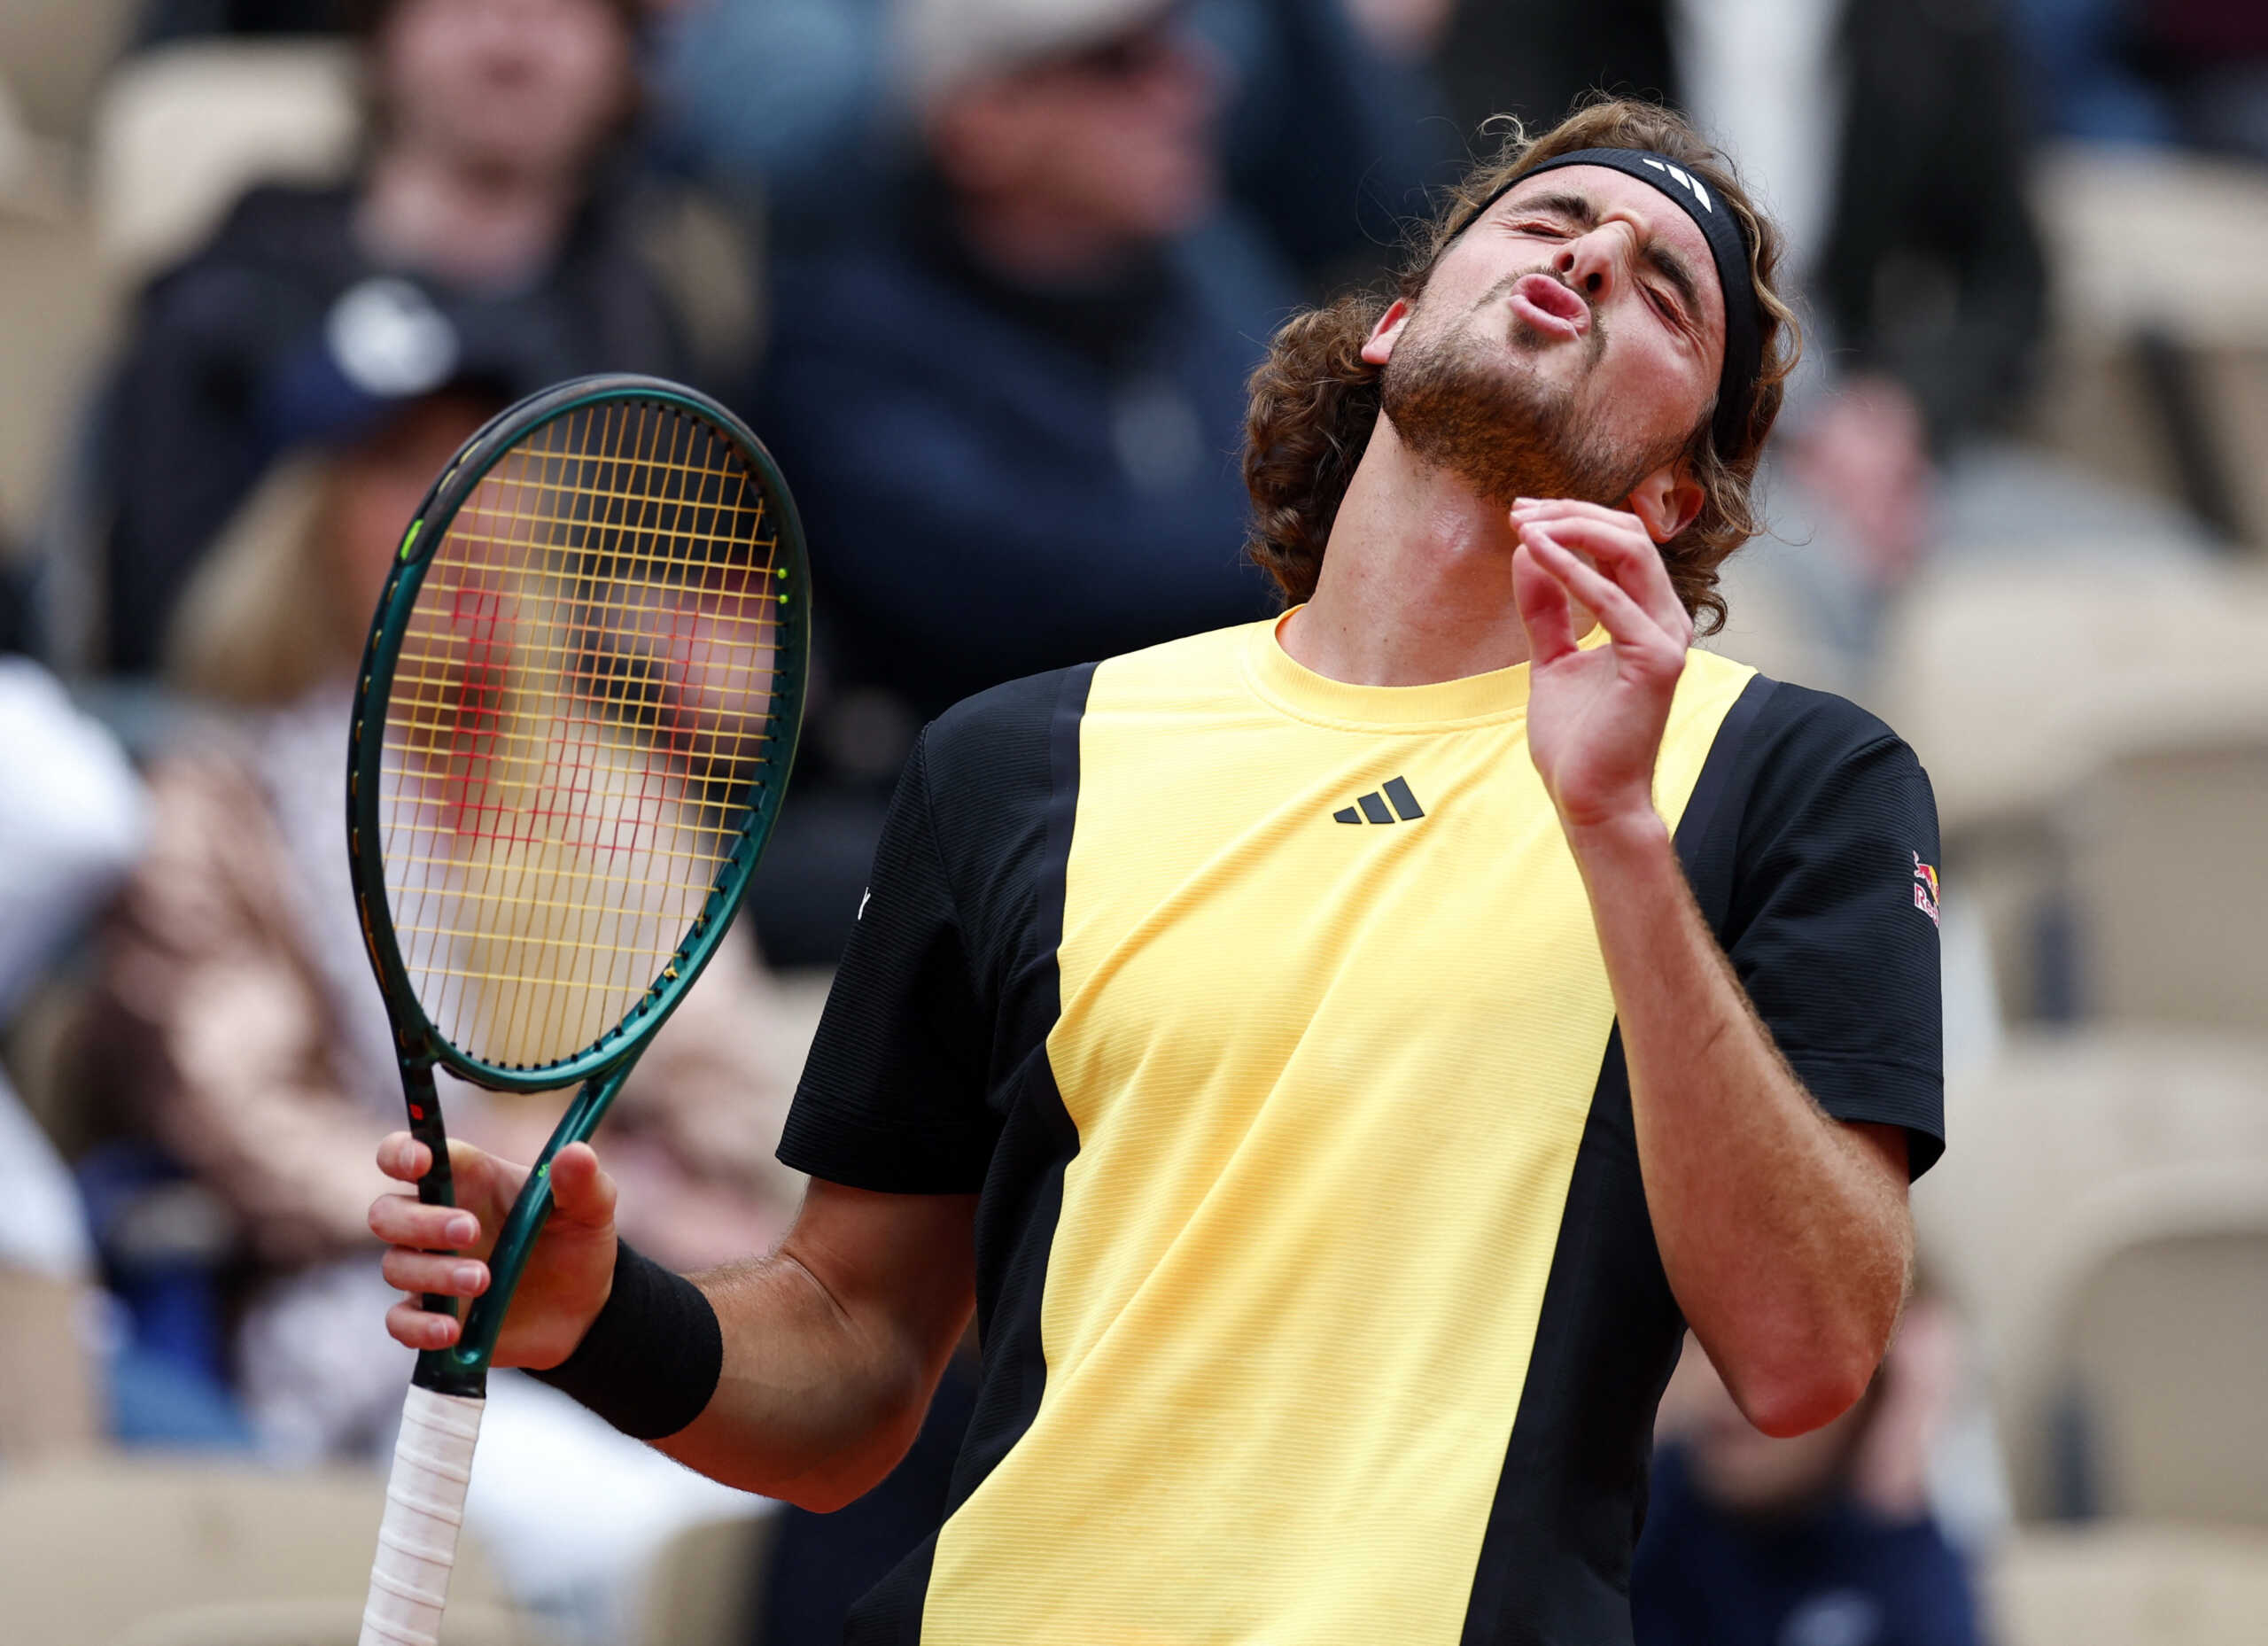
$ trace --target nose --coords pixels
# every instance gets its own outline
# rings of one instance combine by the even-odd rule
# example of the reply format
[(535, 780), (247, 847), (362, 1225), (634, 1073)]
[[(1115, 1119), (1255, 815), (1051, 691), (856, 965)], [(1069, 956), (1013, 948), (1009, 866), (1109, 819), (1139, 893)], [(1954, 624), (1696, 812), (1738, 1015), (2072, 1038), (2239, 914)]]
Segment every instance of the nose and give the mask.
[(1565, 282), (1581, 292), (1596, 308), (1612, 298), (1622, 279), (1625, 262), (1630, 253), (1631, 236), (1627, 225), (1609, 221), (1563, 245), (1553, 263), (1554, 269)]

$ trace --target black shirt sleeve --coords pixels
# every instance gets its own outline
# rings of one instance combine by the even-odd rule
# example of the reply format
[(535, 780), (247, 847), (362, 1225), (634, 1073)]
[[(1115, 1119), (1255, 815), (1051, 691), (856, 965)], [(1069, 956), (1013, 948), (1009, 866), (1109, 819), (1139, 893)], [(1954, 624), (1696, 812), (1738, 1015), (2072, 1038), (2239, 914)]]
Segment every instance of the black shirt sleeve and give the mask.
[(1944, 1149), (1937, 812), (1928, 779), (1913, 751), (1876, 718), (1838, 697), (1759, 679), (1726, 729), (1737, 738), (1726, 805), (1708, 831), (1696, 885), (1743, 984), (1783, 1055), (1824, 1110), (1839, 1120), (1897, 1124), (1907, 1130), (1911, 1175), (1925, 1171)]
[(928, 784), (931, 728), (919, 740), (898, 784), (876, 853), (871, 880), (786, 1124), (778, 1156), (788, 1166), (830, 1182), (881, 1192), (923, 1193), (976, 1192), (981, 1187), (998, 1125), (984, 1099), (993, 1014), (981, 1003), (973, 952), (940, 850)]

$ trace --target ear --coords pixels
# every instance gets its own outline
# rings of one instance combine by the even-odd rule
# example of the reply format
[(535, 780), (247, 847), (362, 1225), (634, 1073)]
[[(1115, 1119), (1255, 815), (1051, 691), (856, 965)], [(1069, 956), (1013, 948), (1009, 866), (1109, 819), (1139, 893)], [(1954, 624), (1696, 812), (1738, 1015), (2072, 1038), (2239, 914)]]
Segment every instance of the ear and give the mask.
[(1412, 313), (1411, 306), (1405, 299), (1396, 299), (1379, 319), (1361, 352), (1361, 358), (1370, 363), (1382, 367), (1389, 359), (1395, 343)]
[(1687, 528), (1700, 513), (1706, 497), (1702, 486), (1691, 477), (1682, 457), (1657, 469), (1640, 481), (1627, 497), (1625, 507), (1638, 516), (1657, 545), (1667, 542)]

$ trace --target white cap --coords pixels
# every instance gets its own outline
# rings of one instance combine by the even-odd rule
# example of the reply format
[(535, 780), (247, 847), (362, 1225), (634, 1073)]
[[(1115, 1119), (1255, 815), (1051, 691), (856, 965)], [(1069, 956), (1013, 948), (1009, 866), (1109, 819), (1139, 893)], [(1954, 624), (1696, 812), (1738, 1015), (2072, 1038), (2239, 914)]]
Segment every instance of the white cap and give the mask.
[(895, 46), (899, 73), (917, 107), (927, 111), (967, 82), (1115, 40), (1168, 14), (1173, 0), (898, 0), (895, 9)]

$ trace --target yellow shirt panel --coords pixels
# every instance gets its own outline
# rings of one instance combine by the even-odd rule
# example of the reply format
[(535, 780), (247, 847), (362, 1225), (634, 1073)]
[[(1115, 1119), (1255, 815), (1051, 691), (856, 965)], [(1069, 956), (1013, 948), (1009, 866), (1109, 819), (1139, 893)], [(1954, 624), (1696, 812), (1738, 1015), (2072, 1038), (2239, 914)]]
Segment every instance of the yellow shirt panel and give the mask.
[[(1347, 687), (1300, 671), (1263, 623), (1112, 660), (1096, 670), (1080, 732), (1080, 780), (1060, 957), (1062, 1010), (1047, 1052), (1081, 1145), (1067, 1169), (1041, 1318), (1047, 1379), (1034, 1424), (941, 1533), (923, 1616), (926, 1642), (1455, 1642), (1517, 1409), (1574, 1160), (1614, 1014), (1582, 884), (1525, 747), (1525, 669), (1403, 692)], [(1682, 683), (1657, 776), (1658, 802), (1674, 827), (1723, 718), (1753, 672), (1697, 652)], [(1334, 824), (1332, 814), (1399, 775), (1426, 814), (1393, 826)]]

